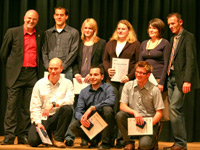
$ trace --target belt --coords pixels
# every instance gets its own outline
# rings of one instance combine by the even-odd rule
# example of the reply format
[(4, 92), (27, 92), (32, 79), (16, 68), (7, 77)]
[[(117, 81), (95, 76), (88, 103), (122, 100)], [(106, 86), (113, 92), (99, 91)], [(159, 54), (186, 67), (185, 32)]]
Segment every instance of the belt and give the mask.
[(22, 69), (28, 70), (32, 70), (37, 68), (35, 67), (22, 67)]

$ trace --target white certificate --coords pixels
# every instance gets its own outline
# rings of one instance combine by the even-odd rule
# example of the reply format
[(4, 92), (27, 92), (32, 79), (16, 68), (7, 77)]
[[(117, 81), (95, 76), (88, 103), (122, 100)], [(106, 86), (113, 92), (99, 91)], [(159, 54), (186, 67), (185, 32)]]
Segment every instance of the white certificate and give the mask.
[(85, 133), (90, 139), (91, 140), (93, 138), (99, 133), (106, 127), (107, 127), (107, 124), (100, 115), (96, 112), (96, 113), (91, 116), (88, 120), (91, 122), (92, 122), (93, 126), (90, 130), (86, 129), (83, 125), (80, 126)]
[(128, 135), (153, 135), (153, 128), (152, 117), (143, 117), (144, 121), (146, 121), (146, 124), (143, 129), (137, 126), (136, 127), (136, 122), (135, 118), (128, 118)]
[(113, 58), (112, 61), (112, 68), (115, 69), (115, 74), (111, 79), (111, 81), (120, 82), (121, 82), (122, 77), (128, 74), (129, 64), (129, 59), (115, 58)]
[[(36, 131), (37, 131), (41, 139), (42, 143), (49, 145), (53, 145), (50, 139), (49, 138), (48, 133), (45, 137), (43, 134), (41, 130), (39, 129), (41, 128), (36, 127)], [(46, 130), (45, 132), (47, 133)]]
[(89, 84), (84, 82), (84, 78), (82, 78), (82, 83), (80, 83), (75, 79), (77, 78), (73, 78), (74, 92), (74, 94), (80, 94), (81, 90), (88, 86)]
[(151, 73), (149, 77), (149, 81), (155, 85), (157, 86), (158, 84), (153, 74)]

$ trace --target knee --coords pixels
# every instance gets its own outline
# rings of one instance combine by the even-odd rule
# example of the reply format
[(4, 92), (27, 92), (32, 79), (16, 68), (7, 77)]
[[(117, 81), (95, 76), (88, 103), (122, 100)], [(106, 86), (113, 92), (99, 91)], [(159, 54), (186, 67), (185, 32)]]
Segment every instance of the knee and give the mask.
[(145, 142), (147, 143), (143, 142), (140, 142), (139, 146), (141, 150), (149, 150), (153, 148), (151, 147), (153, 147), (151, 143)]
[(105, 117), (114, 117), (114, 112), (112, 107), (108, 106), (104, 106), (103, 109), (103, 113)]
[(62, 113), (63, 114), (67, 116), (72, 116), (73, 115), (73, 111), (72, 106), (68, 105), (65, 105), (61, 107), (60, 110)]
[(81, 125), (78, 120), (73, 121), (70, 125), (69, 128), (72, 132), (73, 134), (74, 132), (75, 136), (80, 136), (80, 133), (79, 135), (81, 128), (80, 130), (80, 125)]
[(153, 142), (151, 138), (147, 137), (145, 138), (144, 136), (141, 140), (140, 138), (139, 145), (140, 149), (145, 150), (147, 150), (152, 149), (153, 145)]
[(124, 117), (125, 112), (121, 111), (120, 111), (116, 114), (115, 118), (117, 122), (120, 122)]

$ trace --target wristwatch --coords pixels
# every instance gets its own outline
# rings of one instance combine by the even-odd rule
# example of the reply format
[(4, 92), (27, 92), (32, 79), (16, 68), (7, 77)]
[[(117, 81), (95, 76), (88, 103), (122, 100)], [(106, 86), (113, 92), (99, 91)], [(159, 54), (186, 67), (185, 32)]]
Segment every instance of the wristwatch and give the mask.
[(90, 106), (91, 110), (94, 111), (96, 110), (95, 106)]
[(56, 105), (56, 103), (54, 102), (52, 102), (54, 108)]

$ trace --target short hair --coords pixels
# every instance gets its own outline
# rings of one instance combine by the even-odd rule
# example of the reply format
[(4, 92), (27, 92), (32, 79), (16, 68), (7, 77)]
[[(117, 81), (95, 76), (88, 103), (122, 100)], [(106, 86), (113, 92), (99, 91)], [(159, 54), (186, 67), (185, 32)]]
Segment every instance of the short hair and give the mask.
[(136, 41), (137, 41), (137, 37), (132, 25), (131, 25), (129, 21), (125, 20), (120, 20), (117, 24), (117, 26), (111, 38), (110, 37), (110, 41), (114, 40), (118, 40), (117, 29), (119, 24), (121, 23), (127, 26), (127, 27), (129, 31), (129, 33), (126, 39), (126, 41), (130, 42), (128, 43), (132, 43)]
[(168, 19), (173, 16), (176, 16), (178, 20), (182, 20), (182, 18), (181, 14), (177, 12), (173, 12), (173, 13), (168, 14), (167, 19)]
[(62, 7), (58, 7), (54, 8), (54, 14), (56, 10), (59, 9), (59, 10), (64, 9), (65, 11), (65, 15), (68, 16), (69, 14), (69, 12), (66, 8)]
[[(153, 18), (155, 19), (150, 20), (148, 26), (148, 30), (150, 25), (158, 29), (159, 33), (159, 37), (158, 35), (159, 38), (163, 37), (165, 29), (165, 25), (163, 21), (162, 20), (158, 18)], [(149, 29), (147, 32), (149, 33)]]
[(88, 23), (90, 25), (94, 32), (93, 38), (93, 42), (96, 43), (98, 42), (100, 38), (97, 36), (98, 32), (98, 26), (96, 21), (94, 20), (96, 19), (91, 18), (87, 18), (83, 23), (81, 29), (81, 38), (84, 44), (85, 40), (84, 29), (86, 23)]
[(99, 68), (100, 70), (101, 75), (104, 75), (104, 70), (103, 65), (92, 65), (90, 69), (90, 70), (95, 68)]
[(62, 66), (63, 68), (62, 61), (60, 58), (55, 57), (53, 58), (49, 61), (49, 64), (54, 61), (58, 62), (61, 68)]
[(146, 73), (152, 73), (153, 69), (153, 67), (146, 61), (139, 61), (135, 66), (135, 70), (139, 67), (146, 68), (144, 69), (148, 72)]

